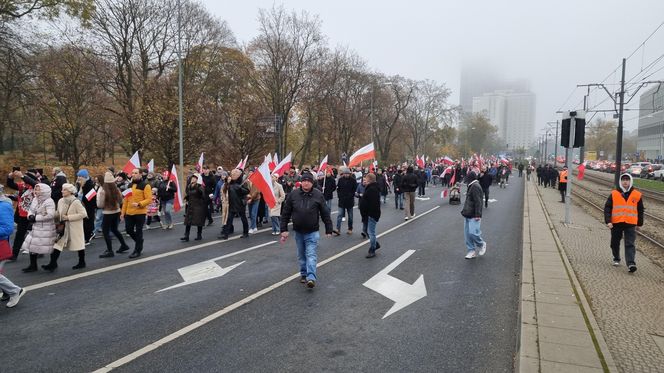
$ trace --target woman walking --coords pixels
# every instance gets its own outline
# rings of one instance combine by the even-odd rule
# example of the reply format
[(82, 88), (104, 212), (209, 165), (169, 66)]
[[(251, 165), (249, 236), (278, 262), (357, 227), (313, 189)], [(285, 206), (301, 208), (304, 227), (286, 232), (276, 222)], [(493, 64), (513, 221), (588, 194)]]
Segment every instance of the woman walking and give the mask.
[(76, 187), (71, 184), (67, 183), (63, 184), (62, 193), (63, 197), (59, 200), (56, 214), (56, 218), (60, 223), (64, 223), (64, 231), (53, 247), (56, 249), (51, 253), (50, 264), (42, 266), (45, 270), (54, 271), (58, 266), (57, 262), (62, 250), (77, 251), (79, 262), (71, 269), (80, 269), (85, 268), (85, 245), (84, 220), (88, 215), (86, 209), (78, 198), (75, 197)]
[(28, 234), (21, 248), (30, 252), (30, 265), (22, 270), (24, 272), (33, 272), (37, 271), (37, 259), (39, 254), (50, 254), (53, 250), (53, 244), (56, 238), (54, 218), (56, 213), (55, 208), (55, 204), (50, 197), (51, 193), (51, 189), (49, 185), (40, 183), (34, 186), (34, 197), (28, 210), (28, 221), (32, 223), (32, 231)]
[(120, 218), (122, 199), (121, 193), (115, 182), (115, 179), (110, 172), (106, 172), (103, 180), (103, 184), (97, 195), (97, 206), (99, 210), (103, 212), (102, 229), (104, 239), (106, 244), (107, 250), (98, 257), (103, 258), (114, 257), (110, 233), (113, 233), (121, 245), (120, 250), (126, 251), (130, 250), (118, 228)]
[(270, 209), (269, 214), (271, 219), (272, 227), (272, 235), (276, 236), (280, 234), (280, 222), (281, 208), (282, 204), (285, 199), (285, 193), (283, 188), (278, 181), (278, 176), (274, 174), (272, 176), (272, 184), (276, 203), (272, 209)]
[(185, 214), (185, 234), (180, 240), (184, 242), (188, 242), (192, 224), (197, 227), (197, 237), (194, 239), (197, 241), (202, 239), (202, 229), (206, 219), (208, 207), (204, 188), (197, 182), (200, 175), (194, 174), (190, 179), (190, 183), (186, 189), (184, 198), (187, 204)]

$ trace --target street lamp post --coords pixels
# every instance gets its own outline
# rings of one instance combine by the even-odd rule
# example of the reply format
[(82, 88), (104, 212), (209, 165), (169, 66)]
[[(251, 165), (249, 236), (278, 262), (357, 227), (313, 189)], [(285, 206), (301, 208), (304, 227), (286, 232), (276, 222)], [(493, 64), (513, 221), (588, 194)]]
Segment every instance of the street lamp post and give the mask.
[(557, 166), (557, 156), (559, 144), (558, 143), (558, 130), (559, 122), (557, 119), (555, 122), (551, 121), (552, 122), (547, 122), (547, 125), (552, 125), (554, 122), (556, 125), (556, 129), (554, 143), (554, 167)]

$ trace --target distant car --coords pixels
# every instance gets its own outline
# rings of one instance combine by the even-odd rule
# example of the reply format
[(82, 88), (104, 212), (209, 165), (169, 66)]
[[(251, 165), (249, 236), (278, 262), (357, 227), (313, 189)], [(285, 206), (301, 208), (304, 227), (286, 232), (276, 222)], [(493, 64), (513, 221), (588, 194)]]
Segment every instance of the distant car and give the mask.
[(637, 163), (633, 163), (627, 171), (630, 175), (638, 177), (641, 177), (642, 170), (647, 167), (651, 165), (651, 163), (649, 162), (635, 162)]
[(650, 164), (642, 168), (640, 177), (643, 178), (650, 179), (654, 178), (654, 172), (658, 170), (661, 170), (664, 165), (660, 164)]
[(656, 180), (664, 181), (664, 166), (657, 170), (653, 171), (653, 175), (652, 178)]

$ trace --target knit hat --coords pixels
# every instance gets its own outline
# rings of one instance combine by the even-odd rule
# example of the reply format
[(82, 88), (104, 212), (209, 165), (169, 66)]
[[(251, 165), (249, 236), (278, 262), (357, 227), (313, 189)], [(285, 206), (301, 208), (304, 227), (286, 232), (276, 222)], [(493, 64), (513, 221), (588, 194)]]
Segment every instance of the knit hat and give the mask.
[(89, 178), (89, 173), (87, 169), (82, 169), (78, 171), (77, 175), (78, 177)]
[(77, 191), (75, 186), (74, 185), (69, 183), (66, 183), (62, 185), (62, 190), (66, 190), (70, 192), (72, 194), (76, 194)]
[(104, 183), (115, 183), (115, 178), (111, 172), (107, 171), (104, 175)]
[(349, 168), (347, 167), (342, 167), (341, 169), (341, 173), (344, 174), (350, 174), (351, 172)]
[(314, 181), (314, 179), (313, 175), (309, 172), (303, 172), (301, 176), (301, 181), (305, 181), (306, 180), (312, 182)]

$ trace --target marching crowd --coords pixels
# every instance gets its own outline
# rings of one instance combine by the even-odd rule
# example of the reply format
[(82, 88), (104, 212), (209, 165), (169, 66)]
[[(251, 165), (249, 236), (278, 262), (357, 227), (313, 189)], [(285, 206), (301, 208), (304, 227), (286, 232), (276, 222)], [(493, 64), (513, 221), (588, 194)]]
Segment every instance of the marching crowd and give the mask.
[[(290, 222), (295, 235), (302, 283), (311, 288), (315, 287), (319, 221), (323, 220), (326, 236), (340, 236), (343, 222), (347, 225), (346, 234), (352, 235), (354, 227), (354, 206), (358, 204), (362, 224), (361, 235), (370, 242), (367, 258), (375, 257), (380, 245), (376, 238), (376, 227), (381, 215), (381, 205), (387, 204), (387, 194), (394, 194), (394, 209), (403, 210), (405, 221), (415, 217), (415, 200), (426, 199), (426, 188), (430, 183), (457, 188), (462, 180), (468, 184), (468, 193), (462, 213), (465, 219), (466, 258), (471, 259), (486, 252), (486, 243), (481, 239), (480, 224), (482, 207), (488, 207), (489, 186), (493, 184), (506, 186), (512, 165), (499, 163), (478, 167), (457, 162), (452, 165), (429, 164), (424, 167), (406, 164), (379, 168), (327, 167), (323, 170), (305, 167), (301, 170), (292, 167), (282, 175), (271, 174), (274, 206), (268, 206), (260, 190), (249, 178), (257, 169), (234, 169), (227, 173), (220, 165), (215, 170), (205, 165), (197, 172), (190, 169), (182, 195), (185, 203), (183, 243), (189, 241), (192, 227), (196, 227), (195, 240), (201, 240), (203, 227), (214, 223), (213, 214), (221, 213), (221, 230), (217, 239), (228, 239), (234, 232), (234, 221), (237, 217), (242, 223), (242, 238), (248, 237), (265, 224), (271, 224), (273, 235), (280, 236), (282, 243), (288, 239)], [(49, 272), (56, 271), (61, 251), (76, 251), (79, 262), (71, 269), (78, 270), (86, 267), (86, 247), (101, 232), (107, 249), (98, 257), (106, 259), (131, 250), (129, 258), (139, 258), (143, 253), (143, 230), (157, 222), (164, 231), (173, 229), (173, 215), (178, 186), (167, 170), (160, 174), (136, 167), (128, 174), (108, 167), (103, 174), (93, 178), (87, 169), (80, 169), (71, 181), (60, 168), (54, 167), (50, 181), (42, 169), (29, 169), (24, 173), (17, 166), (7, 177), (6, 185), (17, 193), (7, 195), (0, 190), (0, 217), (3, 229), (0, 233), (0, 241), (8, 246), (13, 233), (14, 239), (6, 262), (17, 261), (21, 252), (28, 253), (29, 264), (21, 270), (25, 273), (39, 271), (39, 257), (49, 260), (40, 267)], [(5, 297), (15, 299), (7, 305), (14, 306), (24, 291), (0, 274), (0, 285)], [(335, 191), (338, 199), (336, 225), (330, 218)], [(133, 244), (132, 249), (119, 229), (121, 221)], [(112, 234), (120, 246), (114, 251)]]

